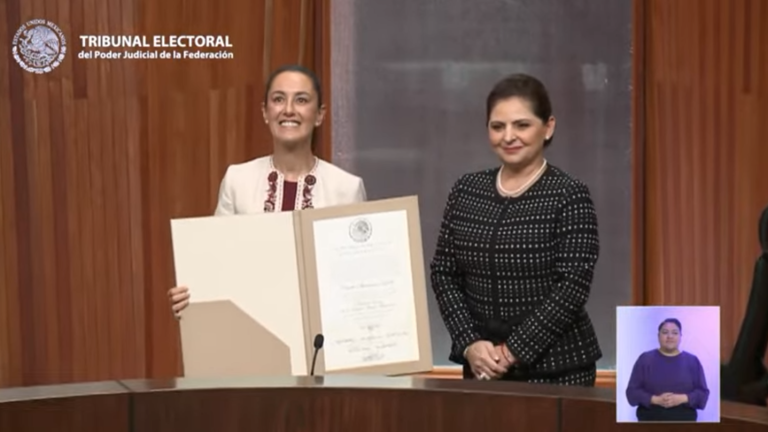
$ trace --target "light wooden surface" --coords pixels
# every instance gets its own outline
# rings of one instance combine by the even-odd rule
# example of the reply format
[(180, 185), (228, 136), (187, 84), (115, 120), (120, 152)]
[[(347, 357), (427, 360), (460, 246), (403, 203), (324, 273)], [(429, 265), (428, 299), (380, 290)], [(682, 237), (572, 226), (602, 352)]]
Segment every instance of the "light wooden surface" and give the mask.
[[(462, 379), (462, 371), (460, 367), (449, 367), (435, 367), (431, 372), (423, 374), (418, 374), (417, 376), (428, 378), (449, 379)], [(615, 388), (616, 382), (616, 376), (615, 371), (609, 370), (598, 370), (596, 386), (603, 388)]]

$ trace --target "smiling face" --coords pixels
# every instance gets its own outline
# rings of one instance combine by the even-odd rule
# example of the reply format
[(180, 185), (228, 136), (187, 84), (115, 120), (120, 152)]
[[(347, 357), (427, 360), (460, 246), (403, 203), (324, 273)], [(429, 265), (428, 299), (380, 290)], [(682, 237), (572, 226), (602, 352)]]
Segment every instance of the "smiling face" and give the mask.
[(314, 128), (321, 125), (324, 115), (324, 106), (320, 105), (319, 96), (313, 85), (313, 81), (302, 72), (287, 71), (275, 76), (268, 91), (265, 103), (263, 105), (263, 115), (272, 135), (277, 143), (285, 145), (310, 144)]
[(545, 141), (554, 134), (555, 120), (551, 115), (545, 122), (532, 111), (530, 102), (520, 97), (510, 97), (496, 102), (490, 113), (488, 124), (488, 136), (492, 147), (503, 163), (513, 166), (525, 166), (540, 158), (543, 153)]
[(658, 335), (660, 347), (664, 352), (673, 353), (678, 350), (681, 336), (680, 330), (676, 324), (672, 322), (667, 322), (662, 325)]

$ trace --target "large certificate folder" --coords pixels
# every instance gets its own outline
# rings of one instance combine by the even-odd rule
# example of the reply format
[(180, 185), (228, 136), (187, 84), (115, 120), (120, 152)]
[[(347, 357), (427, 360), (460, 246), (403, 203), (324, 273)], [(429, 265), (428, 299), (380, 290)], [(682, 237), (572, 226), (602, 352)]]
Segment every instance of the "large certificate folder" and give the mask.
[(305, 375), (310, 372), (317, 335), (323, 335), (323, 346), (318, 351), (314, 373), (319, 374), (343, 373), (396, 375), (424, 372), (433, 369), (420, 224), (417, 198), (413, 196), (341, 206), (280, 213), (177, 219), (171, 221), (177, 283), (191, 287), (190, 306), (183, 311), (180, 325), (185, 376)]

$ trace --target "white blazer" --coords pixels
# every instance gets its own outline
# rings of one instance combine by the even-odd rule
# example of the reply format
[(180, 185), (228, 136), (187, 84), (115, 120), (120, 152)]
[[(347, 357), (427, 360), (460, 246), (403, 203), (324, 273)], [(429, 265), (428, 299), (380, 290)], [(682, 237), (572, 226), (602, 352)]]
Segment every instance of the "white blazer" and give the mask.
[[(282, 194), (283, 176), (274, 169), (271, 156), (265, 156), (244, 163), (229, 165), (221, 182), (215, 215), (228, 215), (264, 213), (270, 187), (268, 177), (273, 171), (278, 174), (276, 197), (274, 205), (275, 211), (280, 211), (282, 207)], [(362, 178), (349, 173), (334, 165), (318, 158), (315, 168), (310, 172), (317, 180), (311, 192), (313, 208), (317, 208), (356, 203), (366, 201), (366, 192)], [(298, 181), (297, 198), (301, 196), (305, 185), (304, 176)], [(301, 209), (300, 205), (296, 205), (295, 210)]]

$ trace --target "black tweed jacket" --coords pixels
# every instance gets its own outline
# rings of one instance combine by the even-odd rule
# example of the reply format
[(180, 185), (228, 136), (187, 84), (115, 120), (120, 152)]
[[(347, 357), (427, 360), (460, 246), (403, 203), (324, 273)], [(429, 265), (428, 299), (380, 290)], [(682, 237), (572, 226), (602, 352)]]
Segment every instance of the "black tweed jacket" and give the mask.
[(451, 361), (464, 364), (464, 350), (473, 342), (483, 339), (506, 344), (520, 363), (516, 369), (530, 375), (558, 373), (594, 364), (602, 355), (593, 326), (585, 309), (599, 252), (598, 221), (588, 187), (555, 166), (549, 165), (541, 177), (521, 196), (512, 198), (500, 195), (496, 188), (497, 168), (465, 175), (456, 182), (449, 195), (431, 268), (431, 280), (442, 317), (452, 338)]

